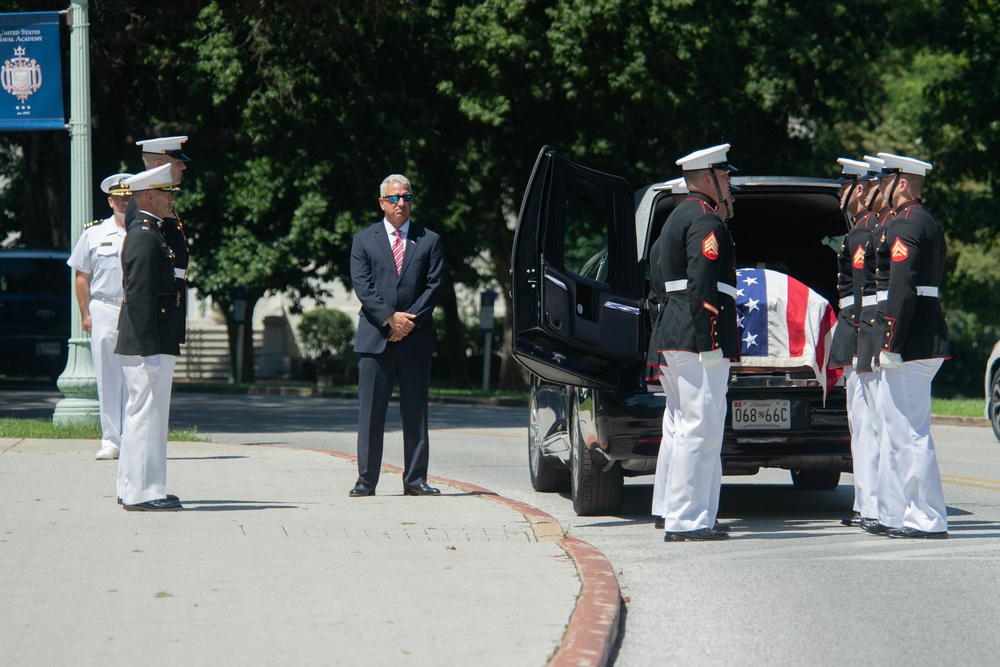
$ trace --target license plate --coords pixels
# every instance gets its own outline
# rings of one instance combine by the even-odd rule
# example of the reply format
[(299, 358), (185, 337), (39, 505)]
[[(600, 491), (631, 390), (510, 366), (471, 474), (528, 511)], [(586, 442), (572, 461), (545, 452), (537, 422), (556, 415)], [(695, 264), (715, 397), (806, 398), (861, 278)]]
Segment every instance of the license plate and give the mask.
[(58, 357), (60, 353), (60, 343), (36, 343), (36, 356)]
[(761, 400), (759, 401), (733, 401), (731, 406), (732, 426), (733, 430), (787, 430), (791, 428), (790, 400)]

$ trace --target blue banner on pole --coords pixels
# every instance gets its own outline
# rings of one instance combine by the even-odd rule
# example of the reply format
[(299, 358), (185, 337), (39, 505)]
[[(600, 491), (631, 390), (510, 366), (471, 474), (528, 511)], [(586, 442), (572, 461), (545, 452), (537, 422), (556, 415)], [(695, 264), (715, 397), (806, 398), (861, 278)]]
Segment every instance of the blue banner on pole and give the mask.
[(0, 14), (0, 94), (0, 130), (44, 130), (65, 129), (62, 88), (59, 12), (37, 12)]

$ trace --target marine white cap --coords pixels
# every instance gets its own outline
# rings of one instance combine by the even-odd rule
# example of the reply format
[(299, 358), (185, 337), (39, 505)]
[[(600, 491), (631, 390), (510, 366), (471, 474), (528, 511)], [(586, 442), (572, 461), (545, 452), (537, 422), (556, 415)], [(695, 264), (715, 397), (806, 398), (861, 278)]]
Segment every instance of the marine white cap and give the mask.
[(189, 159), (182, 151), (182, 144), (188, 140), (188, 136), (173, 136), (169, 137), (155, 138), (137, 141), (135, 144), (141, 147), (143, 153), (162, 154), (185, 161), (189, 161)]
[(913, 175), (921, 176), (925, 176), (927, 171), (933, 170), (933, 165), (915, 158), (897, 155), (884, 152), (879, 152), (878, 157), (884, 160), (883, 170), (887, 172), (900, 172)]
[(129, 173), (119, 173), (106, 178), (101, 182), (100, 187), (103, 192), (114, 195), (128, 194), (131, 191), (124, 185), (124, 181), (134, 175)]
[(842, 157), (836, 160), (842, 167), (842, 172), (837, 181), (841, 183), (848, 181), (853, 181), (867, 174), (869, 169), (869, 163)]
[(180, 190), (173, 183), (171, 175), (171, 165), (165, 164), (149, 170), (138, 173), (125, 180), (124, 184), (128, 187), (131, 192), (136, 192), (155, 189), (171, 192)]
[(677, 160), (676, 164), (680, 166), (685, 171), (691, 171), (711, 168), (729, 171), (736, 171), (737, 169), (728, 163), (727, 157), (727, 153), (731, 146), (727, 143), (721, 145), (699, 150)]
[(864, 155), (864, 160), (868, 162), (869, 166), (869, 171), (865, 180), (874, 180), (879, 178), (881, 174), (884, 162), (881, 158), (868, 155)]
[(669, 188), (673, 193), (678, 194), (688, 193), (689, 191), (685, 179), (682, 177), (678, 177), (664, 183), (664, 187)]

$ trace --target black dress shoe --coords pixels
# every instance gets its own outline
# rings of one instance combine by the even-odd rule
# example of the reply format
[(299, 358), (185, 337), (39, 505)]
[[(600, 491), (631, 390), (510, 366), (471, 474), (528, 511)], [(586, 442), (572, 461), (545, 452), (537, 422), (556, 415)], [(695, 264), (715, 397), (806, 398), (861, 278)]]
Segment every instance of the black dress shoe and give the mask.
[(854, 513), (852, 516), (843, 518), (840, 522), (845, 526), (850, 527), (860, 527), (862, 523), (863, 519), (859, 513)]
[(436, 496), (441, 494), (440, 490), (430, 486), (427, 483), (423, 482), (419, 484), (411, 486), (404, 486), (404, 495), (409, 496)]
[(724, 532), (706, 528), (692, 531), (678, 532), (665, 532), (664, 539), (665, 542), (700, 541), (711, 541), (728, 539), (729, 535)]
[(888, 537), (893, 538), (926, 539), (948, 539), (949, 535), (947, 531), (928, 532), (909, 527), (892, 529), (887, 532)]
[[(730, 530), (730, 526), (720, 523), (717, 521), (713, 527), (713, 530), (720, 532), (728, 533)], [(654, 523), (655, 528), (659, 530), (663, 530), (665, 526), (665, 521), (663, 517), (656, 517)]]
[(879, 535), (885, 535), (892, 529), (889, 527), (882, 524), (876, 520), (865, 520), (861, 525), (862, 529), (872, 534)]
[(354, 488), (349, 493), (349, 497), (356, 497), (375, 496), (375, 490), (364, 482), (357, 482)]
[[(168, 494), (167, 493), (166, 500), (170, 501), (179, 502), (179, 498), (176, 495)], [(119, 497), (117, 501), (119, 505), (123, 505), (124, 504), (121, 498)]]
[(143, 503), (123, 506), (126, 511), (178, 511), (184, 508), (178, 500), (171, 500), (164, 498)]

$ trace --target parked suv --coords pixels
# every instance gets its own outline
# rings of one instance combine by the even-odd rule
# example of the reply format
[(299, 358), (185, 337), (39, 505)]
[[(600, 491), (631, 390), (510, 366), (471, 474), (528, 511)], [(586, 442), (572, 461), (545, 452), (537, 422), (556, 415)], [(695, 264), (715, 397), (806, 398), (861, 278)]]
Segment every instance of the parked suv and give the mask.
[[(512, 260), (514, 357), (531, 372), (528, 445), (530, 480), (537, 491), (571, 491), (575, 512), (584, 516), (619, 512), (624, 476), (653, 474), (660, 441), (664, 398), (659, 383), (648, 379), (646, 356), (650, 324), (645, 298), (649, 291), (648, 251), (674, 207), (687, 196), (658, 183), (636, 191), (626, 180), (572, 163), (545, 146), (540, 153), (527, 187), (517, 223)], [(721, 458), (725, 475), (753, 475), (762, 467), (787, 468), (797, 489), (832, 489), (852, 466), (844, 382), (825, 372), (822, 346), (829, 343), (828, 330), (819, 332), (818, 365), (787, 358), (769, 366), (749, 359), (733, 367), (728, 392), (729, 407)], [(830, 179), (750, 176), (735, 178), (735, 217), (730, 222), (739, 268), (763, 269), (792, 283), (829, 309), (825, 319), (832, 328), (836, 300), (837, 252), (848, 227), (839, 206), (837, 183)]]
[(66, 365), (71, 316), (71, 292), (70, 267), (66, 264), (68, 253), (56, 250), (0, 250), (0, 351), (0, 375), (46, 375), (57, 378)]

